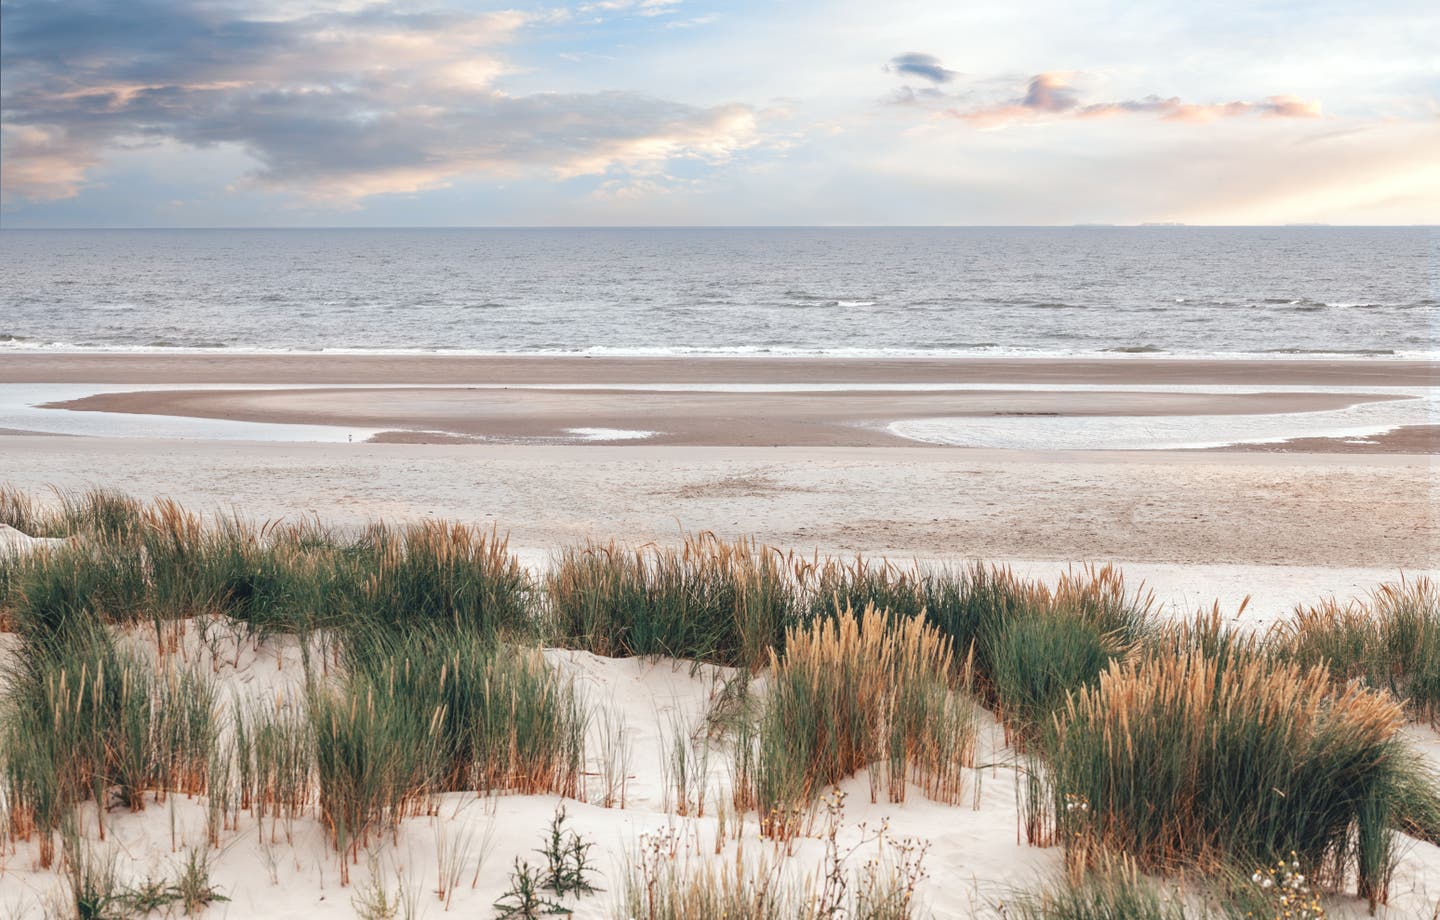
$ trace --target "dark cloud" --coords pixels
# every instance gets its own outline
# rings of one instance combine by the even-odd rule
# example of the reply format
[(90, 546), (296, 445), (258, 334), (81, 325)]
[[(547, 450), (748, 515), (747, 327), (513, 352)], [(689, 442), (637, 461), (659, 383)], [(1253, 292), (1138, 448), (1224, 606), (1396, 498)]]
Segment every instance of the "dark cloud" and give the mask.
[(918, 77), (939, 84), (948, 83), (957, 75), (956, 71), (945, 68), (940, 60), (933, 55), (916, 52), (910, 52), (892, 57), (887, 66), (887, 70), (901, 75)]
[(720, 160), (755, 141), (755, 113), (739, 105), (698, 108), (627, 92), (509, 95), (497, 83), (509, 67), (500, 51), (527, 19), (521, 13), (407, 12), (392, 4), (263, 18), (238, 14), (232, 6), (201, 0), (140, 0), (130, 3), (6, 1), (3, 37), (4, 183), (7, 194), (39, 198), (72, 196), (88, 170), (114, 147), (166, 141), (201, 147), (232, 143), (248, 151), (263, 165), (252, 179), (316, 197), (352, 200), (373, 194), (437, 187), (467, 174), (517, 175), (537, 168), (561, 176), (637, 171), (652, 175), (671, 157)]

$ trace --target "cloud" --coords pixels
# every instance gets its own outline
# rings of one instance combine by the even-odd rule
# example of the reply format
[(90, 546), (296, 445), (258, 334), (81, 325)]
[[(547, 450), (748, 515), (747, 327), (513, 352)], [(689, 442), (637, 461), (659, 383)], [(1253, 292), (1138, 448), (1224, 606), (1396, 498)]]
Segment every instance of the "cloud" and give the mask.
[(887, 71), (907, 76), (914, 76), (938, 84), (948, 83), (959, 74), (955, 71), (945, 68), (939, 59), (933, 55), (916, 52), (910, 52), (893, 57), (886, 66)]
[[(89, 3), (58, 5), (34, 0), (6, 3), (3, 182), (7, 198), (50, 199), (74, 196), (109, 150), (172, 141), (195, 147), (238, 145), (260, 164), (247, 181), (340, 205), (373, 195), (437, 189), (469, 175), (569, 177), (630, 172), (655, 176), (673, 159), (721, 162), (758, 141), (755, 113), (739, 104), (698, 108), (637, 93), (605, 92), (511, 94), (500, 83), (512, 69), (502, 52), (528, 20), (524, 13), (412, 12), (394, 2), (299, 12), (263, 20), (224, 12), (228, 7), (173, 0), (138, 0), (132, 5)], [(662, 10), (667, 3), (648, 0), (632, 5), (641, 10)]]
[(88, 144), (71, 142), (63, 130), (31, 125), (0, 125), (0, 148), (5, 151), (0, 163), (0, 194), (6, 198), (19, 195), (35, 200), (56, 200), (76, 197), (83, 182), (86, 172), (96, 164), (97, 156)]
[(1040, 73), (1031, 78), (1023, 95), (1008, 101), (974, 107), (952, 107), (945, 110), (946, 114), (978, 127), (991, 128), (1048, 118), (1100, 118), (1132, 114), (1150, 114), (1167, 121), (1198, 123), (1253, 114), (1275, 118), (1314, 118), (1322, 114), (1319, 103), (1284, 95), (1267, 96), (1257, 101), (1235, 101), (1219, 103), (1193, 103), (1174, 97), (1163, 98), (1153, 95), (1137, 99), (1089, 103), (1083, 103), (1063, 73)]
[(1164, 120), (1196, 123), (1256, 113), (1263, 117), (1286, 118), (1312, 118), (1321, 115), (1321, 106), (1317, 103), (1290, 96), (1270, 96), (1256, 102), (1235, 101), (1226, 103), (1204, 104), (1186, 103), (1177, 97), (1163, 98), (1152, 96), (1143, 99), (1109, 103), (1099, 103), (1082, 107), (1077, 114), (1081, 117), (1106, 117), (1117, 114), (1146, 113), (1159, 115)]

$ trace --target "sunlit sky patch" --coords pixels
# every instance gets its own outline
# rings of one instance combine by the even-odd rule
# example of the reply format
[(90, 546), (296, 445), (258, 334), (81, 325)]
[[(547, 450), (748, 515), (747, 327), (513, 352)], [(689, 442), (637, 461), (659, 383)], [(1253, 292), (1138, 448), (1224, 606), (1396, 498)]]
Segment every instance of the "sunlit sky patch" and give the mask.
[(1123, 3), (1118, 0), (955, 3), (950, 0), (731, 0), (591, 0), (569, 3), (239, 0), (3, 0), (3, 224), (23, 226), (1021, 224), (1177, 221), (1196, 223), (1434, 223), (1440, 209), (1440, 20), (1429, 1)]

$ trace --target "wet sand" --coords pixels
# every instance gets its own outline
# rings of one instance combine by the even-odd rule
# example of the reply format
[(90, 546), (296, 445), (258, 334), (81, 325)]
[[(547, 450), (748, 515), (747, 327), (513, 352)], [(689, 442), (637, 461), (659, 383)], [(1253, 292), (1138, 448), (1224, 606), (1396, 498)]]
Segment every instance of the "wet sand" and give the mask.
[(361, 389), (177, 390), (108, 393), (45, 405), (51, 409), (177, 416), (251, 422), (337, 426), (384, 431), (381, 441), (421, 443), (464, 438), (523, 443), (566, 438), (574, 430), (597, 429), (655, 433), (642, 443), (701, 446), (895, 446), (916, 443), (884, 430), (894, 420), (959, 417), (1242, 415), (1324, 411), (1388, 399), (1382, 395), (1281, 392), (1235, 395), (1085, 391), (972, 391), (916, 392), (896, 390), (746, 393), (589, 389), (473, 388), (419, 389), (366, 387)]
[[(116, 390), (47, 406), (54, 409), (357, 428), (381, 432), (377, 440), (394, 443), (450, 443), (469, 440), (533, 443), (571, 439), (576, 428), (656, 433), (643, 444), (711, 446), (896, 446), (914, 443), (889, 432), (886, 425), (900, 419), (1291, 414), (1332, 410), (1395, 398), (1394, 392), (1365, 393), (1363, 388), (1440, 386), (1440, 364), (1410, 361), (1200, 360), (1143, 358), (1087, 359), (578, 358), (409, 355), (288, 355), (18, 354), (0, 361), (0, 383), (97, 383)], [(1297, 449), (1432, 453), (1437, 447), (1434, 426), (1415, 426), (1415, 430), (1367, 443), (1316, 438)], [(1266, 393), (1163, 393), (1163, 387), (1208, 385), (1267, 387)], [(224, 389), (123, 391), (126, 384), (234, 386)], [(1082, 390), (1117, 385), (1158, 388), (1155, 392)], [(1347, 387), (1361, 392), (1299, 392), (1286, 388)], [(745, 386), (789, 387), (789, 392), (739, 392)], [(724, 392), (676, 389), (686, 387), (732, 387)], [(246, 389), (247, 384), (293, 389)]]
[(1118, 357), (1112, 359), (1026, 358), (782, 358), (488, 356), (452, 355), (58, 353), (7, 352), (0, 356), (0, 383), (33, 383), (396, 384), (546, 384), (749, 383), (950, 383), (1247, 384), (1272, 386), (1440, 386), (1440, 362), (1407, 360), (1251, 360)]

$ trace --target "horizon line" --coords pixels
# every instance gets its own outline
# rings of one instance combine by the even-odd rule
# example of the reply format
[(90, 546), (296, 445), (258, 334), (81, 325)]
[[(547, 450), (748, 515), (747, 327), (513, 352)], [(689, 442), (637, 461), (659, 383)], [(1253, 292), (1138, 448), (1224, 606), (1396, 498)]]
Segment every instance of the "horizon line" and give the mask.
[(1102, 221), (1046, 224), (586, 224), (487, 225), (483, 224), (355, 225), (185, 225), (163, 226), (0, 226), (0, 231), (209, 231), (232, 230), (755, 230), (997, 230), (1020, 229), (1175, 230), (1192, 229), (1440, 229), (1440, 223), (1384, 224), (1354, 224), (1319, 222), (1292, 222), (1273, 224), (1214, 224), (1173, 222), (1107, 223)]

